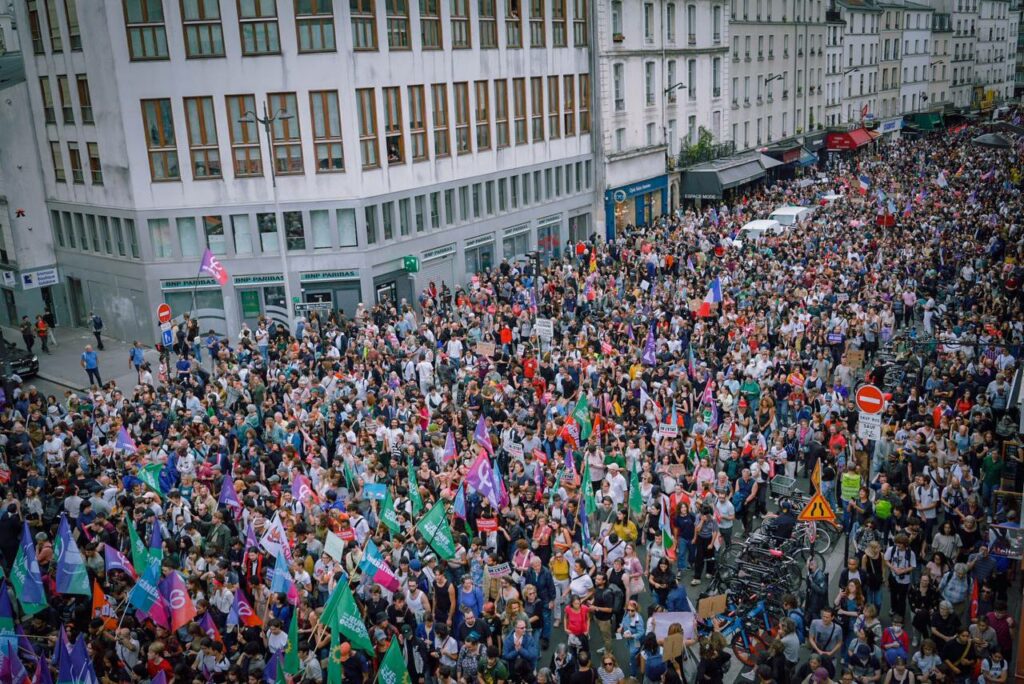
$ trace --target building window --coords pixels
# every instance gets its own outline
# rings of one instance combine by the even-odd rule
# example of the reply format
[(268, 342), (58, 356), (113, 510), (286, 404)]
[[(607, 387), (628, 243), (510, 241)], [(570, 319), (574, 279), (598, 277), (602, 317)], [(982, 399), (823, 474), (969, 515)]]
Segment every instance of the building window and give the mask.
[(481, 48), (492, 49), (498, 47), (497, 38), (496, 5), (496, 0), (479, 0), (479, 18), (480, 44)]
[(276, 113), (275, 118), (271, 126), (271, 134), (275, 172), (279, 175), (303, 174), (303, 162), (301, 144), (301, 133), (297, 113), (297, 102), (295, 93), (268, 93), (269, 110)]
[(452, 46), (455, 49), (463, 49), (471, 47), (471, 31), (469, 17), (469, 0), (451, 0), (450, 8), (451, 16)]
[(257, 125), (253, 117), (256, 107), (253, 95), (235, 95), (226, 97), (234, 173), (235, 177), (250, 177), (262, 175), (261, 151)]
[[(666, 76), (667, 90), (666, 96), (669, 103), (674, 103), (677, 99), (677, 88), (673, 87), (677, 84), (677, 64), (676, 60), (669, 60), (667, 63), (667, 74)], [(653, 66), (653, 62), (647, 62), (648, 66)], [(648, 106), (654, 103), (648, 99)]]
[(697, 79), (696, 60), (690, 59), (687, 64), (688, 70), (686, 87), (687, 87), (689, 98), (691, 101), (697, 99)]
[(397, 207), (398, 208), (399, 226), (399, 231), (401, 236), (407, 236), (410, 234), (409, 213), (409, 199), (407, 198), (399, 200)]
[(611, 19), (613, 39), (615, 42), (619, 42), (623, 39), (622, 30), (622, 4), (621, 0), (612, 0), (611, 7)]
[(614, 108), (616, 112), (621, 112), (625, 110), (624, 89), (624, 65), (620, 63), (613, 64), (613, 88)]
[(257, 213), (256, 217), (259, 235), (259, 239), (261, 251), (266, 254), (275, 254), (279, 253), (279, 248), (277, 234), (276, 213)]
[(77, 0), (63, 0), (64, 4), (65, 18), (68, 29), (69, 44), (72, 51), (82, 51), (82, 45), (77, 8)]
[(337, 209), (336, 214), (340, 247), (351, 247), (358, 246), (358, 239), (355, 212), (355, 209)]
[[(440, 192), (434, 192), (430, 194), (430, 224), (432, 229), (440, 229)], [(445, 191), (447, 193), (452, 191)]]
[(357, 97), (359, 112), (360, 146), (363, 169), (379, 168), (380, 164), (378, 153), (376, 110), (375, 92), (373, 88), (357, 90)]
[(514, 129), (516, 145), (528, 143), (527, 130), (526, 97), (525, 78), (515, 78), (513, 82)]
[(76, 80), (78, 95), (81, 117), (83, 124), (90, 124), (94, 123), (93, 109), (91, 103), (91, 97), (88, 83), (87, 76), (83, 74), (76, 75)]
[(128, 236), (131, 258), (136, 259), (140, 259), (140, 252), (138, 240), (138, 236), (136, 230), (134, 219), (124, 219), (125, 230)]
[(377, 218), (376, 205), (364, 207), (364, 214), (367, 238), (367, 244), (375, 244), (377, 241)]
[(277, 16), (277, 0), (239, 0), (239, 21), (243, 55), (250, 56), (276, 54), (280, 52), (279, 30)]
[(520, 0), (504, 0), (505, 6), (506, 44), (506, 48), (522, 48), (522, 23), (520, 7)]
[(195, 219), (191, 217), (178, 217), (176, 221), (179, 242), (181, 250), (181, 257), (187, 259), (199, 256), (199, 242)]
[(344, 171), (344, 158), (339, 104), (337, 91), (310, 91), (310, 105), (316, 162), (317, 173)]
[(509, 121), (507, 84), (507, 80), (503, 79), (499, 79), (494, 81), (495, 93), (495, 125), (497, 140), (496, 146), (499, 148), (508, 147), (510, 143), (509, 128)]
[(548, 133), (549, 139), (560, 138), (560, 111), (559, 102), (560, 98), (559, 85), (559, 76), (548, 76)]
[(168, 54), (162, 0), (123, 0), (130, 56), (133, 61), (144, 60), (157, 60), (168, 59)]
[(645, 41), (649, 43), (653, 42), (654, 7), (652, 3), (644, 3), (643, 10), (643, 28)]
[(427, 142), (425, 90), (422, 85), (408, 87), (409, 103), (409, 113), (411, 156), (414, 162), (428, 160), (429, 154)]
[(456, 151), (459, 155), (471, 153), (471, 142), (469, 112), (469, 97), (468, 84), (464, 82), (453, 84), (454, 89), (456, 124)]
[(79, 242), (83, 251), (89, 251), (89, 245), (85, 226), (82, 213), (74, 213), (74, 220)]
[(564, 106), (563, 123), (563, 132), (566, 137), (575, 135), (576, 129), (575, 78), (571, 75), (565, 75), (563, 78), (563, 102)]
[(236, 255), (251, 254), (253, 250), (250, 217), (246, 214), (239, 214), (230, 216), (233, 238), (234, 250)]
[(335, 48), (334, 20), (332, 6), (332, 0), (295, 0), (295, 7), (296, 27), (298, 35), (298, 53), (333, 52)]
[(75, 121), (74, 117), (73, 104), (71, 100), (69, 84), (67, 76), (61, 75), (56, 77), (62, 110), (62, 117), (65, 124), (73, 125)]
[(488, 85), (488, 81), (477, 81), (475, 84), (475, 114), (477, 145), (478, 150), (490, 149), (491, 145), (490, 110), (490, 102)]
[(62, 41), (58, 16), (57, 5), (61, 0), (44, 0), (44, 4), (46, 11), (52, 51), (56, 53), (62, 52)]
[(183, 27), (184, 31), (186, 55), (190, 58), (223, 57), (225, 53), (219, 4), (219, 0), (181, 0)]
[(393, 50), (405, 50), (410, 48), (409, 33), (408, 27), (409, 21), (408, 0), (385, 0), (387, 17), (387, 31), (389, 48)]
[(721, 97), (721, 58), (715, 57), (712, 64), (713, 86), (713, 97)]
[(574, 14), (573, 18), (574, 36), (574, 47), (584, 47), (589, 44), (588, 35), (588, 0), (574, 0)]
[(353, 46), (355, 50), (377, 50), (375, 0), (349, 0), (353, 37)]
[(421, 39), (422, 49), (442, 49), (442, 44), (441, 24), (440, 13), (439, 0), (420, 0), (420, 17)]
[(388, 241), (394, 238), (394, 202), (385, 202), (381, 204), (382, 220), (383, 241)]
[(566, 0), (552, 0), (552, 45), (555, 47), (566, 47), (567, 43), (566, 12)]
[(44, 76), (39, 78), (40, 89), (41, 93), (44, 115), (44, 119), (47, 124), (52, 124), (56, 123), (54, 104), (49, 82), (49, 78)]
[(142, 100), (142, 109), (152, 181), (167, 181), (180, 179), (172, 112), (170, 99)]
[(666, 41), (671, 43), (675, 43), (676, 21), (676, 7), (675, 3), (669, 3), (666, 5), (665, 26)]
[(191, 161), (194, 180), (213, 179), (222, 177), (221, 161), (219, 155), (218, 139), (213, 101), (212, 97), (184, 98)]
[(696, 43), (697, 20), (696, 15), (696, 5), (687, 5), (687, 19), (688, 41), (688, 45), (695, 45)]
[(449, 116), (447, 93), (447, 84), (432, 84), (432, 113), (434, 132), (434, 153), (436, 158), (450, 157)]
[(530, 30), (530, 47), (545, 47), (545, 13), (544, 0), (530, 0), (530, 18), (529, 22)]
[(301, 211), (285, 211), (283, 215), (285, 229), (286, 247), (287, 251), (301, 251), (306, 249), (306, 242), (304, 232), (303, 215)]
[(532, 140), (536, 142), (544, 140), (544, 86), (542, 77), (531, 77), (532, 123)]
[(154, 258), (159, 259), (165, 259), (173, 256), (172, 247), (172, 239), (170, 227), (168, 219), (149, 219), (148, 223), (153, 250)]
[(27, 0), (27, 9), (30, 33), (33, 51), (34, 54), (43, 54), (45, 50), (43, 40), (39, 18), (39, 14), (37, 0)]
[(384, 108), (384, 131), (387, 159), (390, 164), (405, 163), (404, 139), (402, 127), (402, 120), (400, 88), (396, 87), (383, 88)]
[(414, 202), (414, 211), (416, 232), (423, 232), (426, 228), (426, 195), (420, 195), (415, 197)]
[(55, 178), (56, 182), (66, 182), (66, 175), (61, 147), (59, 142), (54, 141), (50, 141), (51, 159), (53, 165)]
[(590, 99), (590, 79), (589, 74), (579, 74), (579, 130), (580, 134), (587, 134), (591, 132)]

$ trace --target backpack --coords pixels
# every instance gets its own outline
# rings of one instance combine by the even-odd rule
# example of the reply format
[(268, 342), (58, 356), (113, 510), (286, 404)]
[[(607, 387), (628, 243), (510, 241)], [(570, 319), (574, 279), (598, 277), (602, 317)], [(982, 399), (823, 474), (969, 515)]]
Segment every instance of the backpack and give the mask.
[(890, 518), (892, 513), (892, 502), (884, 497), (875, 502), (875, 514), (878, 519), (882, 520), (886, 520)]
[(667, 669), (667, 665), (660, 650), (655, 653), (650, 653), (644, 652), (646, 678), (652, 682), (660, 682)]
[(805, 642), (805, 630), (806, 628), (803, 611), (798, 607), (790, 611), (787, 615), (796, 625), (796, 634), (801, 645)]

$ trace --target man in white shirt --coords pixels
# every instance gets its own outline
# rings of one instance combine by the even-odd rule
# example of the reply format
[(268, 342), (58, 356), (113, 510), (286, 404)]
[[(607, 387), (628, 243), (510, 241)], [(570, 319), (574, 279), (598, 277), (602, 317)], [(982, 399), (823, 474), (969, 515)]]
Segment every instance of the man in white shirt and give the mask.
[(621, 474), (621, 470), (617, 463), (613, 463), (608, 465), (607, 473), (605, 478), (609, 483), (613, 500), (618, 501), (624, 501), (628, 487), (628, 483), (625, 477)]

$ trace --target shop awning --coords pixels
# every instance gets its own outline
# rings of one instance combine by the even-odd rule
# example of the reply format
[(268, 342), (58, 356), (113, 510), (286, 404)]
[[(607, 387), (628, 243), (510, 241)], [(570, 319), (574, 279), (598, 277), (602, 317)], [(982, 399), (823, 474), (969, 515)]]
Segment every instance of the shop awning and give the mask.
[(764, 154), (761, 154), (760, 161), (762, 165), (765, 170), (780, 166), (784, 163)]
[(805, 148), (802, 148), (799, 160), (797, 162), (798, 165), (802, 167), (808, 166), (814, 164), (818, 161), (818, 156)]
[(868, 130), (864, 128), (859, 128), (844, 132), (837, 132), (829, 133), (826, 141), (827, 149), (830, 151), (854, 150), (870, 143), (874, 138)]
[(912, 122), (921, 130), (926, 132), (943, 128), (943, 115), (939, 112), (918, 112), (908, 115)]
[(724, 191), (761, 179), (765, 174), (765, 168), (762, 164), (763, 155), (755, 154), (719, 159), (696, 165), (683, 172), (680, 193), (683, 199), (720, 199)]

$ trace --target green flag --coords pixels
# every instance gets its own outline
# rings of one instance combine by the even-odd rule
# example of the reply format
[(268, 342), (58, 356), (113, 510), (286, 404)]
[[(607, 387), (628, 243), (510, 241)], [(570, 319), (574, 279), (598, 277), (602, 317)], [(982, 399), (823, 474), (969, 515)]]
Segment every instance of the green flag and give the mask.
[(638, 515), (642, 512), (643, 500), (640, 488), (640, 484), (635, 464), (631, 471), (629, 489), (629, 496), (628, 505), (630, 510), (634, 515)]
[(389, 648), (381, 661), (376, 680), (376, 684), (410, 684), (410, 678), (406, 666), (405, 659), (400, 649), (396, 638), (392, 638)]
[(346, 484), (347, 488), (351, 491), (354, 491), (355, 483), (355, 477), (346, 459), (343, 467)]
[(342, 667), (340, 638), (337, 630), (331, 627), (331, 635), (330, 648), (328, 662), (328, 684), (342, 684)]
[(159, 477), (165, 465), (160, 464), (149, 464), (138, 470), (137, 476), (140, 481), (163, 498), (163, 493), (160, 488)]
[(402, 530), (398, 520), (393, 499), (389, 490), (387, 490), (386, 495), (381, 504), (380, 513), (380, 519), (384, 524), (393, 534), (397, 534)]
[(450, 527), (446, 517), (444, 503), (439, 500), (424, 517), (417, 523), (416, 528), (441, 559), (449, 560), (455, 556), (455, 545)]
[(584, 471), (581, 477), (581, 487), (584, 493), (584, 498), (585, 512), (588, 516), (594, 514), (597, 510), (597, 505), (593, 487), (590, 480), (590, 469), (588, 460), (584, 459)]
[(409, 494), (412, 506), (412, 515), (416, 517), (425, 506), (419, 491), (418, 481), (411, 460), (408, 466)]
[(350, 589), (347, 583), (340, 583), (335, 592), (340, 594), (337, 625), (341, 633), (351, 644), (353, 648), (360, 649), (372, 656), (375, 652), (365, 623), (361, 617)]
[(344, 582), (340, 582), (331, 593), (325, 606), (319, 618), (320, 623), (332, 629), (335, 627), (337, 619), (337, 613), (341, 599), (341, 587), (348, 585)]
[(285, 652), (283, 663), (283, 667), (278, 669), (279, 674), (283, 670), (285, 674), (294, 675), (298, 673), (301, 669), (301, 663), (298, 652), (299, 643), (298, 630), (298, 610), (294, 610), (292, 616), (289, 631), (288, 643)]
[(151, 556), (149, 550), (140, 538), (133, 522), (130, 518), (127, 518), (127, 522), (133, 566), (137, 574), (141, 576), (149, 566), (151, 562)]
[(584, 441), (590, 436), (592, 429), (588, 400), (585, 394), (581, 394), (580, 398), (577, 403), (572, 413), (572, 417), (576, 422), (579, 427), (580, 441)]

